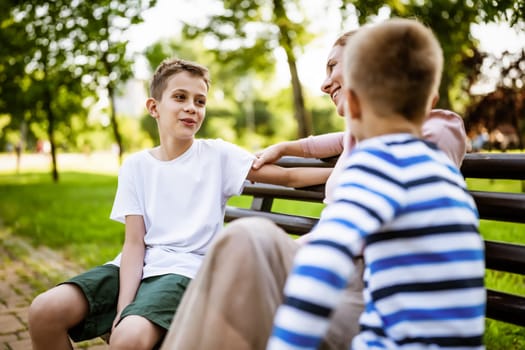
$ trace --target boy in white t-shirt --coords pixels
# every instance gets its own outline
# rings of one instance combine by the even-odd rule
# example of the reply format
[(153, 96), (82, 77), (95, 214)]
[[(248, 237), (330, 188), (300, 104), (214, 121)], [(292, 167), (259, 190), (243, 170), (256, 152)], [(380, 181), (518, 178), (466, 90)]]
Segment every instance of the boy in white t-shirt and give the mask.
[(148, 111), (157, 121), (160, 138), (160, 146), (133, 154), (126, 159), (119, 172), (118, 188), (110, 218), (125, 224), (125, 239), (122, 251), (114, 260), (104, 265), (96, 267), (53, 288), (35, 298), (29, 311), (29, 328), (34, 349), (71, 349), (71, 340), (80, 341), (111, 333), (109, 340), (111, 348), (150, 349), (161, 343), (188, 284), (195, 275), (212, 241), (222, 228), (226, 202), (231, 196), (240, 194), (245, 180), (298, 187), (324, 183), (331, 169), (313, 168), (306, 172), (302, 169), (287, 169), (272, 165), (267, 165), (258, 170), (252, 169), (253, 155), (239, 147), (219, 139), (212, 140), (194, 139), (204, 119), (209, 82), (208, 69), (195, 63), (178, 59), (163, 61), (156, 71), (150, 87), (151, 96), (146, 102)]

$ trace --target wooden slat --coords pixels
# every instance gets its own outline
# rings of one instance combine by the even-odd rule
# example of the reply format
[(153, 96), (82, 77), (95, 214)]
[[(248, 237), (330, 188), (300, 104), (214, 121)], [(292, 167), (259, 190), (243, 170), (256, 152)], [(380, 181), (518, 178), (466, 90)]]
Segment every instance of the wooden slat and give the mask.
[(486, 317), (496, 320), (514, 324), (520, 326), (525, 327), (525, 297), (510, 294), (492, 290), (487, 290), (487, 304)]
[(481, 218), (483, 219), (503, 221), (521, 223), (525, 223), (525, 193), (508, 193), (496, 192), (474, 191), (470, 191), (475, 201)]
[(309, 232), (313, 226), (317, 223), (318, 219), (301, 216), (256, 211), (248, 209), (236, 208), (237, 207), (227, 206), (226, 210), (225, 221), (228, 222), (238, 218), (258, 216), (256, 217), (264, 217), (271, 220), (288, 233), (293, 234), (301, 235)]
[(516, 244), (491, 241), (485, 241), (486, 268), (490, 269), (524, 275), (525, 273), (525, 245)]
[(501, 153), (473, 153), (466, 155), (461, 168), (461, 172), (466, 178), (472, 178), (506, 179), (525, 180), (525, 153), (511, 153), (507, 154)]
[[(525, 153), (468, 153), (465, 157), (461, 167), (462, 174), (467, 178), (509, 179), (520, 180), (525, 180)], [(303, 166), (322, 167), (333, 167), (336, 161), (336, 157), (326, 161), (315, 159), (296, 157), (284, 157), (276, 163), (285, 167), (299, 167)]]
[(266, 197), (286, 199), (307, 201), (316, 202), (322, 202), (324, 198), (324, 190), (319, 190), (297, 189), (281, 186), (272, 185), (259, 183), (253, 184), (249, 183), (245, 185), (243, 192), (244, 195), (251, 195), (255, 197)]

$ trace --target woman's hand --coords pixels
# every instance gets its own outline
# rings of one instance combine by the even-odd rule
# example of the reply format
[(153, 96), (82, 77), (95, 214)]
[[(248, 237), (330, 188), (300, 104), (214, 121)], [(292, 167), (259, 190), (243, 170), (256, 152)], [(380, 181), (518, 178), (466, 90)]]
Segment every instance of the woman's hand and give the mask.
[(263, 150), (259, 151), (255, 153), (256, 158), (251, 167), (256, 170), (265, 164), (269, 163), (273, 163), (279, 160), (282, 156), (281, 144), (277, 143), (279, 144), (272, 145)]

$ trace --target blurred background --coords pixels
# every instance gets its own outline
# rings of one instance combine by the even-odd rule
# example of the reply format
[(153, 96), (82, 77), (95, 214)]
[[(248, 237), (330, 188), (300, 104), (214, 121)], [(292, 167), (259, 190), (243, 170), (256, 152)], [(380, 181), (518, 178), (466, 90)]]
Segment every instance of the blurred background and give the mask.
[(444, 49), (446, 64), (441, 86), (439, 107), (453, 110), (464, 117), (471, 151), (522, 149), (525, 130), (525, 2), (504, 0), (366, 0), (223, 0), (68, 0), (2, 0), (0, 8), (0, 151), (16, 155), (18, 160), (34, 153), (48, 155), (53, 180), (59, 180), (57, 155), (71, 153), (106, 153), (119, 160), (126, 154), (158, 143), (155, 121), (145, 113), (144, 103), (153, 69), (165, 58), (175, 56), (196, 61), (210, 68), (212, 80), (206, 120), (198, 136), (223, 138), (253, 151), (282, 140), (344, 129), (343, 118), (338, 118), (328, 96), (323, 96), (319, 88), (324, 78), (326, 58), (334, 41), (341, 33), (394, 16), (417, 18), (433, 29)]

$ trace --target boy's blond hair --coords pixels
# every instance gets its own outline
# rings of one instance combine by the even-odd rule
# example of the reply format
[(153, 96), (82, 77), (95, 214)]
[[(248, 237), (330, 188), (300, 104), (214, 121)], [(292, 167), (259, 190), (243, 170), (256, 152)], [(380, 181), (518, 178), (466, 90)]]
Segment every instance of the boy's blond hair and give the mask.
[(422, 120), (425, 116), (432, 99), (437, 96), (443, 65), (443, 55), (441, 47), (431, 30), (415, 20), (405, 19), (391, 19), (379, 24), (359, 29), (347, 43), (344, 54), (345, 82), (345, 87), (354, 90), (359, 97), (365, 100), (379, 117), (387, 117), (393, 114), (401, 115), (410, 120)]
[(197, 63), (177, 58), (172, 58), (170, 59), (165, 59), (157, 68), (153, 76), (150, 86), (150, 96), (160, 101), (163, 93), (167, 85), (167, 82), (169, 78), (176, 74), (184, 71), (189, 73), (194, 76), (202, 78), (206, 84), (208, 90), (211, 83), (208, 68)]

